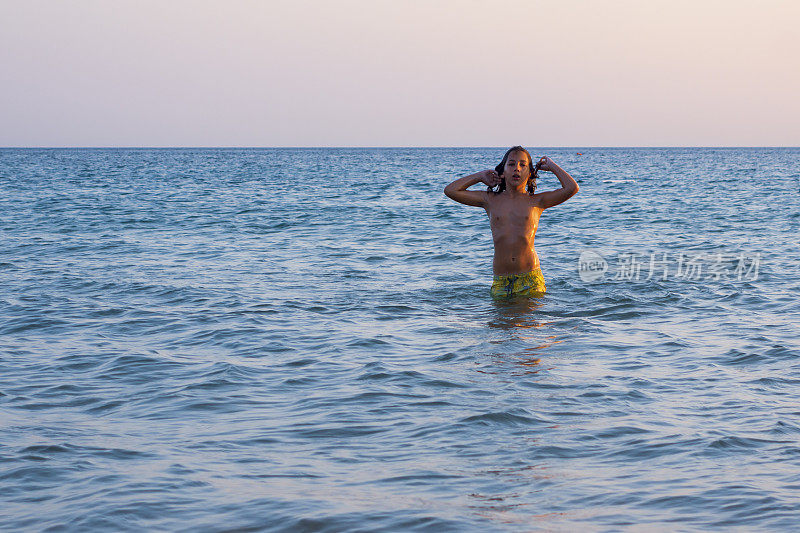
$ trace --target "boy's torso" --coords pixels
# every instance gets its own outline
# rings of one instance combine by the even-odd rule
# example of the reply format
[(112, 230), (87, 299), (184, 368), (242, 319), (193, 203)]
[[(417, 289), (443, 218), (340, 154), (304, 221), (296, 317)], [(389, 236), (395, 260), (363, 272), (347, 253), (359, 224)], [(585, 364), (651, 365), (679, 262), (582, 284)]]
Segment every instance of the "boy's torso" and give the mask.
[(540, 268), (539, 260), (534, 247), (534, 239), (542, 209), (538, 207), (533, 197), (526, 194), (511, 194), (504, 192), (496, 195), (489, 193), (486, 209), (490, 222), (495, 249), (493, 267), (494, 275), (504, 275), (529, 272)]

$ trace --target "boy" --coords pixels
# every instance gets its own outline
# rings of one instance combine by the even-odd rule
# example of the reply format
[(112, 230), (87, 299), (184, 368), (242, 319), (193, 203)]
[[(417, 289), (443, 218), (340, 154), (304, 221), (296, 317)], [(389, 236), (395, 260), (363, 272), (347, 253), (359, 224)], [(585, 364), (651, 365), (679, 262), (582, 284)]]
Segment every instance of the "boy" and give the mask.
[[(492, 296), (542, 296), (546, 289), (538, 257), (534, 248), (534, 239), (541, 213), (545, 209), (562, 203), (577, 193), (579, 188), (575, 180), (548, 157), (544, 157), (534, 166), (527, 150), (520, 146), (514, 146), (507, 151), (499, 165), (493, 170), (487, 170), (458, 179), (446, 186), (444, 192), (449, 198), (466, 205), (484, 208), (489, 216), (494, 244), (494, 255), (493, 266), (494, 278), (491, 290)], [(554, 172), (563, 188), (542, 193), (535, 193), (535, 181), (538, 170)], [(469, 187), (480, 182), (485, 183), (488, 187), (487, 191), (467, 191)]]

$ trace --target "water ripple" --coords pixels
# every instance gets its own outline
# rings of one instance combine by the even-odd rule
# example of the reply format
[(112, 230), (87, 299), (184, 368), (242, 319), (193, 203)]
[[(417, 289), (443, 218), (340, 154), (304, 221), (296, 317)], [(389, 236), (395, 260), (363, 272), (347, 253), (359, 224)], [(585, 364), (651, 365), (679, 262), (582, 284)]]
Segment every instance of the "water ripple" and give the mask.
[[(484, 211), (454, 204), (440, 192), (451, 179), (494, 164), (500, 149), (449, 148), (445, 149), (328, 149), (0, 150), (0, 459), (3, 526), (10, 530), (497, 531), (548, 530), (797, 530), (799, 523), (800, 354), (796, 235), (798, 228), (798, 149), (581, 149), (532, 149), (558, 160), (582, 184), (579, 196), (543, 214), (537, 244), (549, 290), (542, 299), (503, 301), (489, 298), (492, 241)], [(596, 251), (616, 267), (620, 253), (728, 256), (718, 264), (733, 268), (739, 253), (761, 253), (759, 276), (750, 280), (642, 276), (585, 281), (578, 275), (578, 257), (583, 250)], [(541, 188), (559, 185), (546, 173)], [(771, 202), (753, 203), (768, 190)]]

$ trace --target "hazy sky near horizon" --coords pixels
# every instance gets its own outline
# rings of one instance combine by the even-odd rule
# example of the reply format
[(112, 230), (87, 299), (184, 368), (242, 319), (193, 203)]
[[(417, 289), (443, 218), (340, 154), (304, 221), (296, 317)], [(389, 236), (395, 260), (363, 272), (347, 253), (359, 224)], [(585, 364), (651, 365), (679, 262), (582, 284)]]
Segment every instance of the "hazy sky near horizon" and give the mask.
[(0, 146), (510, 146), (800, 146), (800, 0), (556, 0), (552, 1), (398, 0), (267, 0), (263, 1), (141, 0), (0, 0)]

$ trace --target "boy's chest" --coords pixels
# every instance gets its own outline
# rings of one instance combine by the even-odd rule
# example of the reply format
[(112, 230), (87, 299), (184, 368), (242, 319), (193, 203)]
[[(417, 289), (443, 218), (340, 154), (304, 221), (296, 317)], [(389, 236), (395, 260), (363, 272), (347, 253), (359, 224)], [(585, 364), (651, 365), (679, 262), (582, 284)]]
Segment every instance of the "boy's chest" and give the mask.
[(526, 229), (535, 228), (538, 223), (540, 212), (538, 209), (527, 206), (498, 206), (487, 211), (492, 228), (513, 228)]

